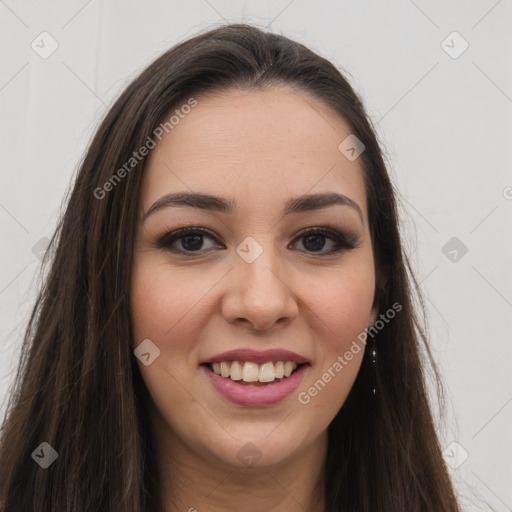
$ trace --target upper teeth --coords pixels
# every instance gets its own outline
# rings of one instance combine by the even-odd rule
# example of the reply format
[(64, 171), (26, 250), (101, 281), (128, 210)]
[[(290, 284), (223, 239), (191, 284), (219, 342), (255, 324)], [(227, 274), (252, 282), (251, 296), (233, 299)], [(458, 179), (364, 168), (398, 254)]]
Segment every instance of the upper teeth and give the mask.
[(288, 377), (297, 367), (297, 363), (288, 361), (269, 362), (259, 365), (253, 362), (223, 361), (219, 363), (217, 362), (212, 364), (212, 369), (216, 374), (226, 378), (230, 378), (235, 381), (242, 380), (245, 382), (271, 382), (278, 378)]

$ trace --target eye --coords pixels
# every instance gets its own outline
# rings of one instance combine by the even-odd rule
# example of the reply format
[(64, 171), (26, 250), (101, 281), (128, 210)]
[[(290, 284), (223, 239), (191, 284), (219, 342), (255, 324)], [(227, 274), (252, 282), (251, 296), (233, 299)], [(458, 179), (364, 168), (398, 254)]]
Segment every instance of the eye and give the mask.
[[(210, 247), (206, 247), (206, 250), (214, 248), (225, 248), (213, 233), (206, 229), (201, 227), (184, 227), (167, 233), (156, 241), (156, 247), (180, 254), (200, 253), (205, 252), (204, 241), (206, 239), (214, 240), (215, 244)], [(318, 253), (325, 255), (333, 254), (352, 249), (356, 247), (356, 237), (351, 236), (347, 236), (335, 230), (318, 227), (304, 231), (300, 235), (296, 237), (292, 246), (298, 241), (303, 241), (302, 244), (307, 252)], [(322, 252), (326, 244), (326, 240), (330, 240), (333, 246), (328, 252)]]
[[(217, 242), (216, 237), (207, 229), (199, 227), (185, 227), (166, 234), (156, 242), (156, 246), (176, 253), (205, 252), (200, 250), (204, 243), (203, 239), (208, 238)], [(174, 247), (174, 245), (182, 246), (178, 248)], [(182, 242), (176, 245), (175, 242)]]
[[(345, 235), (337, 231), (327, 228), (322, 228), (317, 228), (309, 229), (301, 233), (295, 240), (303, 240), (302, 244), (308, 252), (319, 253), (323, 255), (328, 255), (341, 252), (346, 250), (350, 250), (356, 248), (356, 241), (355, 237)], [(326, 252), (321, 252), (329, 238), (334, 243), (334, 247), (330, 250)]]

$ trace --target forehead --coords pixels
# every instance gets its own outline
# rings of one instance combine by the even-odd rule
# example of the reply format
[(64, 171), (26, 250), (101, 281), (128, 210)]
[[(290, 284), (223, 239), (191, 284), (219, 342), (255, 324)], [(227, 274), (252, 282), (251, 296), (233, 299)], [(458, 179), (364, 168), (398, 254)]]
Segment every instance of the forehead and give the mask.
[(144, 210), (165, 193), (176, 191), (208, 192), (235, 199), (241, 206), (266, 208), (281, 207), (288, 197), (317, 192), (336, 191), (350, 197), (358, 203), (366, 216), (366, 197), (360, 159), (348, 160), (337, 147), (352, 132), (346, 121), (322, 102), (306, 93), (287, 86), (280, 86), (264, 90), (250, 91), (231, 89), (193, 97), (198, 103), (174, 119), (173, 126), (151, 152), (144, 180), (142, 203)]

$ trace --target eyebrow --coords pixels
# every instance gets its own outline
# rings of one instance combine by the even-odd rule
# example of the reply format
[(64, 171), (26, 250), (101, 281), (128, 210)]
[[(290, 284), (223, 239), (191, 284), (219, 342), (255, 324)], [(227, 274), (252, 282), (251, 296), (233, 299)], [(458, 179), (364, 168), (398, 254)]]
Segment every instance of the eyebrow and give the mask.
[[(235, 200), (227, 199), (221, 197), (203, 193), (183, 192), (166, 194), (157, 200), (147, 211), (142, 217), (142, 221), (146, 220), (150, 215), (162, 209), (170, 207), (190, 207), (225, 213), (236, 213), (238, 206)], [(284, 215), (301, 212), (317, 210), (335, 205), (348, 206), (357, 212), (363, 224), (364, 222), (362, 211), (358, 204), (347, 196), (337, 193), (332, 192), (330, 193), (320, 193), (298, 196), (288, 200), (284, 208)]]

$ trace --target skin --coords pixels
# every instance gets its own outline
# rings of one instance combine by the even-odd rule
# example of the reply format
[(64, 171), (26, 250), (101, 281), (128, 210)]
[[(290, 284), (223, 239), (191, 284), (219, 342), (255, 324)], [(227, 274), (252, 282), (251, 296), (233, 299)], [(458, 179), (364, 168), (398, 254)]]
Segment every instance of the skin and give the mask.
[[(298, 394), (309, 389), (349, 348), (358, 335), (377, 318), (372, 308), (375, 288), (375, 269), (368, 223), (366, 196), (359, 159), (350, 162), (337, 147), (351, 132), (344, 119), (317, 100), (283, 85), (262, 91), (227, 90), (197, 97), (198, 103), (151, 152), (141, 193), (141, 220), (138, 227), (131, 297), (136, 347), (143, 339), (150, 339), (162, 352), (148, 367), (137, 361), (151, 398), (151, 418), (165, 511), (322, 511), (322, 472), (327, 446), (327, 427), (343, 404), (359, 371), (363, 349), (305, 406), (298, 401)], [(310, 365), (298, 389), (278, 404), (264, 407), (246, 407), (230, 403), (214, 389), (199, 363), (216, 354), (236, 348), (270, 349), (285, 348), (307, 357)], [(169, 192), (205, 192), (238, 201), (239, 210), (234, 214), (184, 207), (165, 207), (142, 219), (153, 203)], [(282, 216), (287, 198), (318, 192), (339, 192), (356, 202), (362, 211), (362, 220), (354, 208), (339, 205)], [(163, 235), (184, 225), (205, 227), (214, 232), (221, 244), (205, 235), (201, 248), (187, 254), (182, 238), (172, 244), (182, 254), (154, 245)], [(325, 256), (337, 243), (326, 236), (324, 247), (317, 250), (297, 235), (304, 228), (325, 226), (357, 237), (356, 248)], [(248, 235), (254, 238), (264, 251), (253, 263), (247, 263), (235, 250)], [(236, 455), (250, 441), (261, 458), (249, 468)]]

